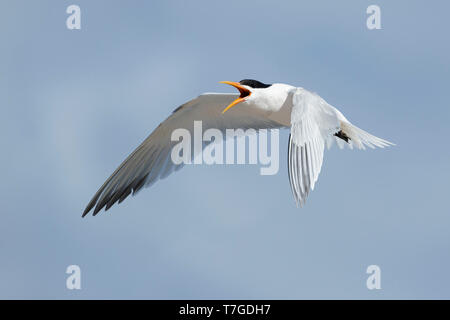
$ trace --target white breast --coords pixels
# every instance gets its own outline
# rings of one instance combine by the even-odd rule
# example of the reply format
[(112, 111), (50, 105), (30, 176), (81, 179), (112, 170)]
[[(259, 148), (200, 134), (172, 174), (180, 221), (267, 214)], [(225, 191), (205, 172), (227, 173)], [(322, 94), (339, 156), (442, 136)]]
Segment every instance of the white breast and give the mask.
[(296, 87), (284, 84), (272, 84), (269, 88), (261, 89), (254, 89), (249, 103), (255, 108), (263, 111), (268, 118), (279, 123), (284, 126), (290, 127), (291, 121), (292, 100), (289, 94)]

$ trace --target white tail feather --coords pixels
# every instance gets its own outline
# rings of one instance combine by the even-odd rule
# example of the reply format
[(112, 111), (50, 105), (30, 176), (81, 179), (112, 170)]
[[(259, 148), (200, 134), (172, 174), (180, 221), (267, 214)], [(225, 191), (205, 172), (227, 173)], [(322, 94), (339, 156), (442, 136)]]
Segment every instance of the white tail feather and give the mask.
[(372, 148), (378, 147), (381, 148), (394, 145), (396, 145), (388, 141), (377, 137), (372, 135), (365, 131), (355, 126), (348, 122), (343, 122), (342, 120), (341, 125), (341, 129), (349, 138), (349, 147), (353, 146), (359, 149), (365, 149), (365, 146)]

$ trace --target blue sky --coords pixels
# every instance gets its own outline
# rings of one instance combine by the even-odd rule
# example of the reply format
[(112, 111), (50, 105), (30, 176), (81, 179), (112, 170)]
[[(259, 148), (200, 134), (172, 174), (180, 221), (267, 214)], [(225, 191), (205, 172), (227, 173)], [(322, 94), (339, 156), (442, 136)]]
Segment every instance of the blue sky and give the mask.
[[(40, 1), (2, 1), (0, 5), (0, 118), (2, 157), (0, 248), (0, 298), (148, 298), (152, 299), (247, 298), (299, 299), (304, 298), (450, 298), (450, 217), (447, 203), (450, 177), (448, 137), (450, 66), (448, 32), (449, 2), (401, 1), (160, 1)], [(258, 166), (189, 166), (101, 215), (80, 219), (85, 204), (114, 169), (174, 108), (204, 91), (234, 92), (217, 81), (252, 78), (268, 83), (283, 82), (313, 90), (339, 109), (356, 125), (398, 145), (390, 149), (359, 151), (333, 149), (327, 152), (319, 180), (304, 209), (296, 208), (289, 187), (286, 164), (288, 129), (280, 132), (280, 172), (275, 176), (260, 176)], [(82, 30), (66, 29), (66, 7), (75, 3), (82, 8)], [(82, 271), (82, 290), (66, 290), (67, 265), (78, 264)], [(366, 9), (371, 3), (381, 6), (382, 30), (366, 29)], [(381, 266), (381, 290), (366, 289), (366, 267), (372, 264)]]

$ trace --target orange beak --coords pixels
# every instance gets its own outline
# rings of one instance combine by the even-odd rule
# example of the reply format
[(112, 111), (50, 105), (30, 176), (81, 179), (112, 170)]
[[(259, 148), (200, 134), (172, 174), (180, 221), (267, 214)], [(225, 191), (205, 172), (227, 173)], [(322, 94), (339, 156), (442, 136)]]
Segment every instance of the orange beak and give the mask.
[(240, 94), (239, 98), (236, 99), (222, 111), (222, 115), (223, 114), (228, 110), (239, 103), (245, 100), (245, 98), (251, 95), (251, 92), (240, 84), (241, 83), (236, 82), (226, 81), (222, 81), (219, 83), (223, 83), (228, 84), (238, 89), (240, 93)]

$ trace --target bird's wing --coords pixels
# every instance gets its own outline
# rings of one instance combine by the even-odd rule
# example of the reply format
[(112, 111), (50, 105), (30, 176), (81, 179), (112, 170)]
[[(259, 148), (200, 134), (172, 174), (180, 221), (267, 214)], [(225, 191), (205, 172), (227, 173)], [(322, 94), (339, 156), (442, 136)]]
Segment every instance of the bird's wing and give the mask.
[(388, 141), (381, 138), (375, 136), (361, 129), (354, 125), (349, 122), (345, 118), (340, 120), (340, 131), (345, 135), (347, 142), (345, 143), (343, 139), (338, 137), (338, 135), (328, 137), (327, 144), (328, 148), (330, 148), (334, 140), (338, 144), (339, 148), (343, 149), (346, 144), (352, 150), (355, 146), (355, 148), (365, 150), (366, 146), (373, 149), (376, 147), (382, 148), (395, 145), (394, 143)]
[(289, 141), (288, 156), (288, 171), (291, 188), (297, 205), (303, 206), (310, 191), (313, 190), (322, 166), (324, 149), (326, 142), (329, 148), (335, 139), (341, 149), (346, 144), (351, 148), (356, 147), (360, 149), (365, 149), (365, 145), (372, 148), (377, 147), (382, 148), (393, 144), (380, 138), (376, 137), (353, 125), (343, 116), (341, 112), (329, 104), (319, 96), (302, 88), (297, 88), (291, 92), (292, 101), (291, 124), (291, 133)]
[(301, 88), (299, 88), (291, 92), (292, 103), (291, 120), (291, 132), (289, 140), (288, 157), (288, 173), (292, 192), (297, 205), (303, 205), (311, 189), (313, 190), (322, 166), (325, 141), (328, 136), (338, 131), (339, 126), (339, 122), (333, 110), (329, 108), (328, 104), (318, 96)]
[[(280, 125), (268, 119), (254, 110), (236, 107), (223, 114), (223, 109), (239, 96), (236, 94), (206, 93), (180, 106), (145, 139), (114, 172), (100, 188), (88, 204), (83, 214), (84, 217), (95, 205), (94, 216), (103, 208), (107, 210), (116, 202), (121, 202), (132, 193), (136, 194), (142, 187), (150, 185), (159, 179), (165, 178), (172, 172), (181, 168), (184, 164), (173, 164), (171, 157), (172, 147), (179, 141), (171, 141), (172, 132), (176, 129), (187, 129), (193, 138), (194, 121), (202, 121), (202, 129), (217, 128), (223, 132), (227, 129), (246, 129), (251, 128), (255, 129), (280, 127)], [(192, 159), (196, 155), (192, 152)]]

